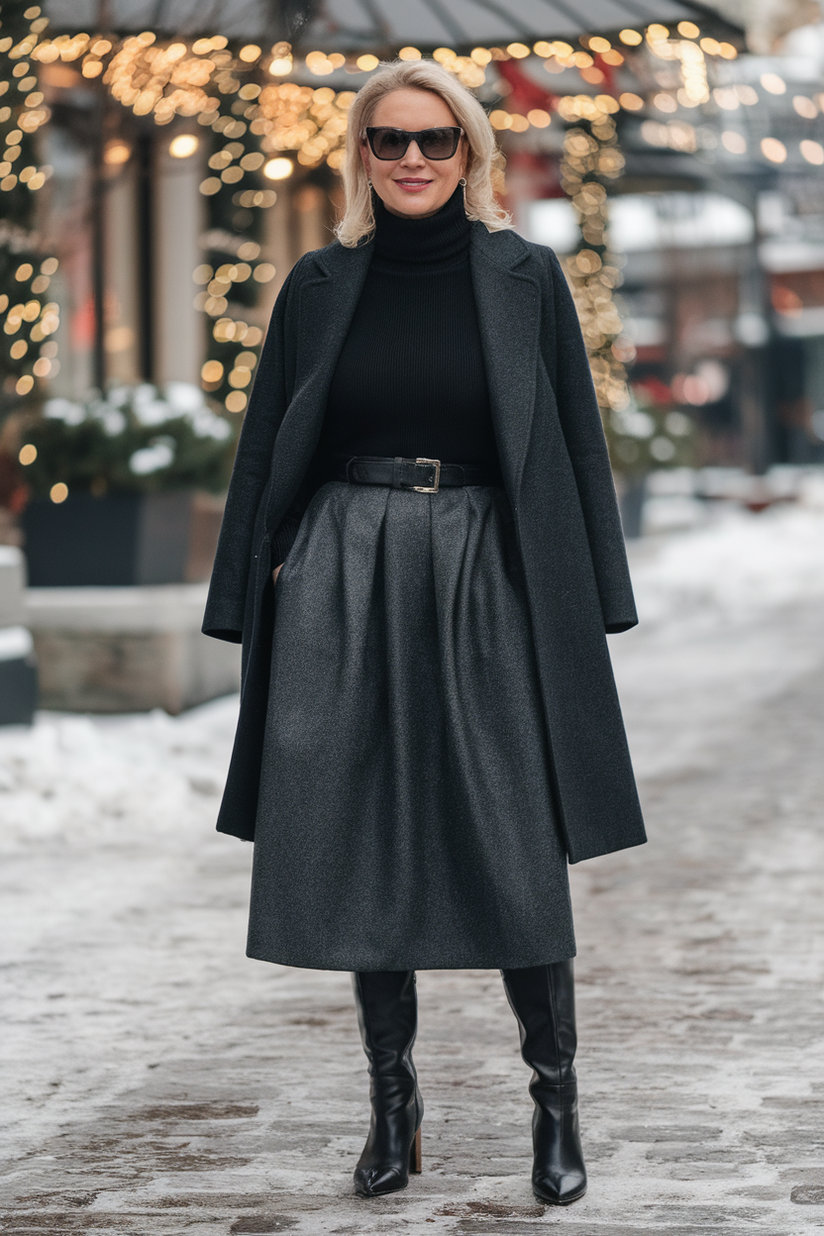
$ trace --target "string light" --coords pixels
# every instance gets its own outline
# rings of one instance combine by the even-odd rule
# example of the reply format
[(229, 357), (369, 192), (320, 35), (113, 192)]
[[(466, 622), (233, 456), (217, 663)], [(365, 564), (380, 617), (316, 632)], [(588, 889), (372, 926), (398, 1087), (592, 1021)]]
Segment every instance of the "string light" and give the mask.
[(819, 111), (818, 107), (814, 101), (806, 96), (797, 95), (793, 99), (793, 107), (797, 114), (807, 119), (815, 119)]
[(131, 146), (125, 141), (118, 139), (114, 139), (106, 143), (103, 154), (103, 159), (106, 164), (113, 166), (118, 166), (128, 162), (131, 156)]
[(818, 166), (824, 165), (824, 146), (817, 142), (812, 140), (802, 140), (799, 146), (800, 152), (805, 160), (811, 164)]
[(266, 177), (273, 180), (279, 180), (284, 179), (290, 176), (294, 169), (294, 165), (290, 159), (283, 157), (271, 158), (265, 165), (264, 163), (263, 172)]
[(721, 140), (722, 144), (727, 151), (736, 155), (742, 155), (746, 153), (747, 149), (747, 139), (740, 133), (733, 130), (728, 130), (721, 133)]
[(613, 116), (619, 103), (610, 96), (579, 95), (560, 100), (558, 110), (567, 120), (585, 120), (586, 127), (576, 123), (565, 135), (561, 171), (563, 188), (570, 197), (581, 231), (582, 246), (573, 257), (564, 260), (564, 265), (580, 320), (599, 405), (607, 425), (611, 415), (624, 409), (629, 402), (626, 373), (617, 344), (624, 329), (611, 293), (621, 282), (620, 271), (609, 251), (607, 234), (608, 212), (607, 194), (602, 180), (620, 175), (625, 161), (618, 148)]
[(293, 62), (290, 45), (286, 43), (280, 43), (274, 45), (272, 49), (272, 58), (268, 67), (268, 72), (273, 76), (285, 76), (292, 72), (293, 66)]
[(640, 131), (643, 139), (653, 146), (664, 147), (685, 152), (695, 152), (697, 148), (697, 136), (695, 128), (689, 123), (682, 121), (673, 121), (666, 123), (661, 123), (651, 120), (647, 120), (642, 123)]
[(196, 152), (199, 147), (199, 138), (194, 134), (178, 134), (169, 144), (169, 154), (173, 157), (179, 159), (185, 159), (190, 157)]
[(770, 93), (774, 95), (782, 95), (787, 91), (786, 83), (777, 73), (769, 72), (761, 75), (760, 82), (763, 88)]
[(778, 139), (771, 137), (762, 138), (760, 145), (761, 151), (765, 158), (774, 163), (779, 164), (785, 162), (787, 158), (787, 150), (785, 145)]
[[(0, 110), (0, 123), (5, 129), (0, 165), (0, 191), (18, 194), (3, 213), (5, 221), (0, 223), (0, 261), (8, 291), (0, 291), (0, 311), (10, 371), (6, 390), (24, 398), (36, 391), (36, 380), (46, 377), (58, 368), (56, 344), (44, 342), (60, 325), (57, 303), (41, 301), (58, 267), (57, 260), (36, 255), (39, 242), (36, 233), (25, 230), (34, 225), (33, 207), (20, 195), (23, 188), (33, 195), (45, 184), (53, 169), (49, 165), (37, 166), (31, 140), (52, 115), (38, 84), (42, 48), (49, 42), (42, 36), (49, 24), (38, 6), (31, 6), (22, 13), (30, 28), (16, 44), (8, 34), (0, 38), (0, 54), (6, 55), (0, 73), (0, 98), (7, 97)], [(88, 44), (88, 35), (66, 41), (66, 51), (81, 54)], [(51, 59), (57, 59), (61, 52), (55, 51)]]

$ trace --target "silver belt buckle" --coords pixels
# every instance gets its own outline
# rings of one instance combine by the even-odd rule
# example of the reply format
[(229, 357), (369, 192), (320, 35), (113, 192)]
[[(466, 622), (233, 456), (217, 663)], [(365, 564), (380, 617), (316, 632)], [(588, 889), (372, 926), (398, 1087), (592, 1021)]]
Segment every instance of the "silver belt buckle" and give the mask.
[(441, 460), (418, 457), (414, 460), (416, 464), (425, 464), (434, 465), (435, 469), (434, 486), (430, 487), (418, 486), (409, 487), (415, 492), (428, 493), (436, 493), (439, 489), (439, 485)]

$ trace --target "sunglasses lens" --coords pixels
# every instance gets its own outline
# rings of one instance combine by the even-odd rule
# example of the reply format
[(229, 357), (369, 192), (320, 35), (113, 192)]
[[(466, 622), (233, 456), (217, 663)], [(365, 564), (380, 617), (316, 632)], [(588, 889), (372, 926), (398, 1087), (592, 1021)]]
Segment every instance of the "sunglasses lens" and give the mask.
[(456, 153), (460, 131), (455, 128), (447, 127), (427, 129), (418, 133), (410, 133), (400, 129), (385, 127), (368, 129), (371, 147), (376, 157), (383, 160), (398, 160), (406, 153), (411, 137), (416, 139), (422, 155), (426, 158), (436, 160), (450, 159)]
[(372, 142), (373, 150), (377, 158), (387, 160), (401, 158), (408, 144), (408, 139), (402, 130), (387, 128), (380, 128), (375, 130), (372, 136)]
[(454, 131), (450, 128), (436, 128), (427, 131), (421, 136), (420, 145), (421, 151), (424, 157), (436, 160), (447, 159), (453, 156), (457, 145)]

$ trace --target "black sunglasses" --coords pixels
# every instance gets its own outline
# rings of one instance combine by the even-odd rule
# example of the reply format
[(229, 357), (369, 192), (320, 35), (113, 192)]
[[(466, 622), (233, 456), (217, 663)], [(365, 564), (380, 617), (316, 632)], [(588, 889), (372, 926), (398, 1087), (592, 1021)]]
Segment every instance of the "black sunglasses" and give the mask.
[(367, 127), (366, 134), (371, 150), (377, 159), (386, 161), (397, 160), (404, 156), (411, 141), (415, 139), (422, 156), (426, 159), (437, 161), (450, 159), (455, 155), (463, 130), (458, 127), (443, 127), (431, 128), (419, 131), (411, 131), (390, 127)]

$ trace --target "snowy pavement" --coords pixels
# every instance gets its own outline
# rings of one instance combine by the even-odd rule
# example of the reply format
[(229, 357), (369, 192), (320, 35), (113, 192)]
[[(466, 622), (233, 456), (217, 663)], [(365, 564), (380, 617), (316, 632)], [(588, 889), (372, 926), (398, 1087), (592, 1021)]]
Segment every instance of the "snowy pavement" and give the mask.
[(568, 1211), (540, 1207), (529, 1192), (529, 1077), (518, 1056), (516, 1027), (494, 972), (423, 972), (419, 977), (421, 1016), (416, 1057), (425, 1097), (424, 1170), (405, 1193), (370, 1202), (351, 1196), (351, 1173), (367, 1125), (367, 1090), (348, 976), (272, 967), (243, 956), (251, 847), (212, 832), (220, 786), (228, 759), (236, 701), (219, 701), (175, 719), (160, 715), (98, 719), (43, 714), (32, 731), (0, 730), (0, 842), (4, 923), (0, 967), (3, 1054), (0, 1221), (2, 1233), (267, 1233), (529, 1233), (554, 1225), (578, 1236), (642, 1233), (798, 1236), (824, 1228), (824, 759), (824, 512), (791, 506), (758, 516), (728, 515), (715, 525), (633, 546), (633, 568), (643, 625), (610, 641), (649, 824), (650, 845), (572, 868), (579, 941), (579, 1073), (590, 1192)]

